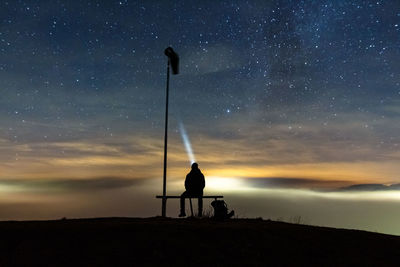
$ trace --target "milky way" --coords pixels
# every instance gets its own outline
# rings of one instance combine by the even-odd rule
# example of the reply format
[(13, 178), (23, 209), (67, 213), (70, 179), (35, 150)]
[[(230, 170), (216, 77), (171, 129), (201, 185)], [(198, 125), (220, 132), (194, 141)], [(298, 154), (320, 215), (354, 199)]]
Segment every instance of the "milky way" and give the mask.
[[(74, 179), (101, 181), (106, 177), (114, 179), (160, 179), (162, 172), (162, 155), (167, 57), (162, 52), (171, 45), (180, 57), (180, 74), (171, 77), (170, 108), (169, 178), (182, 180), (189, 165), (179, 132), (179, 121), (183, 123), (188, 131), (194, 154), (205, 174), (217, 177), (310, 179), (325, 182), (334, 181), (336, 186), (361, 183), (399, 184), (400, 102), (400, 3), (396, 1), (345, 1), (23, 1), (1, 1), (0, 6), (0, 147), (0, 178), (5, 184), (11, 181), (45, 181)], [(161, 189), (161, 183), (154, 186)]]

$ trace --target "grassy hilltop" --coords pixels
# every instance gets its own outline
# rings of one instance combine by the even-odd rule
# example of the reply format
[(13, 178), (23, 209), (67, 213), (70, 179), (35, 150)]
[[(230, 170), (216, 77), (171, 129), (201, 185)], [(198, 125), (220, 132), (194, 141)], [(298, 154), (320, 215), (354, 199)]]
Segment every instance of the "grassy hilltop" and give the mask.
[(208, 219), (118, 218), (100, 218), (98, 219), (81, 219), (50, 221), (38, 221), (0, 222), (0, 266), (38, 265), (43, 266), (141, 266), (145, 265), (168, 266), (253, 265), (316, 265), (320, 266), (357, 265), (393, 266), (398, 265), (400, 257), (400, 237), (362, 231), (309, 226), (253, 219), (235, 219), (224, 222), (219, 222)]

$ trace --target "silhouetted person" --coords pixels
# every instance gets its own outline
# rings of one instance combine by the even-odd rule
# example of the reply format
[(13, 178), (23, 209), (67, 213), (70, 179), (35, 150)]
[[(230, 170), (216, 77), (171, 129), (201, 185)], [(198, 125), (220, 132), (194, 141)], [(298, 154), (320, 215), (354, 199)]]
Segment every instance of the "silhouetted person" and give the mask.
[(190, 198), (198, 198), (198, 204), (199, 216), (202, 216), (202, 211), (203, 201), (202, 203), (203, 190), (205, 186), (205, 181), (204, 176), (198, 167), (198, 163), (193, 163), (191, 167), (191, 171), (187, 174), (185, 181), (185, 187), (186, 191), (181, 195), (180, 207), (181, 211), (180, 212), (179, 217), (183, 217), (186, 216), (185, 209), (185, 198), (189, 197)]

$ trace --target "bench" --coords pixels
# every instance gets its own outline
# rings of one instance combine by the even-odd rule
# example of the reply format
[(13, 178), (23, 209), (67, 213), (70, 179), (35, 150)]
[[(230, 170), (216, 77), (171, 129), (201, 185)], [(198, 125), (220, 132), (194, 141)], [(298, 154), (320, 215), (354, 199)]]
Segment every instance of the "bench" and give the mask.
[[(194, 216), (193, 211), (192, 202), (192, 198), (198, 198), (200, 202), (201, 201), (205, 198), (210, 198), (216, 200), (224, 198), (224, 196), (202, 196), (200, 197), (186, 197), (184, 198), (189, 198), (190, 202), (190, 208), (192, 217)], [(171, 198), (172, 199), (179, 199), (182, 197), (180, 196), (173, 195), (167, 196), (157, 195), (156, 198), (161, 199), (165, 199), (165, 204), (167, 200), (167, 199)], [(202, 215), (202, 206), (199, 205), (199, 217), (203, 216)]]

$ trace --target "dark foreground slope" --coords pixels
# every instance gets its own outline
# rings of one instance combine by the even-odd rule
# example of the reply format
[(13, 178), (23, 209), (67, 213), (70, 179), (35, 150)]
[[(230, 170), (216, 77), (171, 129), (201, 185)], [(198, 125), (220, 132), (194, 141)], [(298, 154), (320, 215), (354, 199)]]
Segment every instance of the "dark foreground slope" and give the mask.
[(400, 259), (400, 237), (361, 231), (316, 227), (268, 221), (244, 219), (237, 219), (225, 222), (217, 222), (207, 219), (172, 219), (150, 218), (146, 219), (124, 218), (106, 218), (104, 219), (90, 219), (47, 221), (13, 222), (0, 222), (0, 266), (19, 266), (23, 265), (58, 266), (133, 266), (153, 265), (158, 266), (194, 265), (198, 266), (233, 265), (316, 265), (323, 266), (353, 265), (398, 266)]

